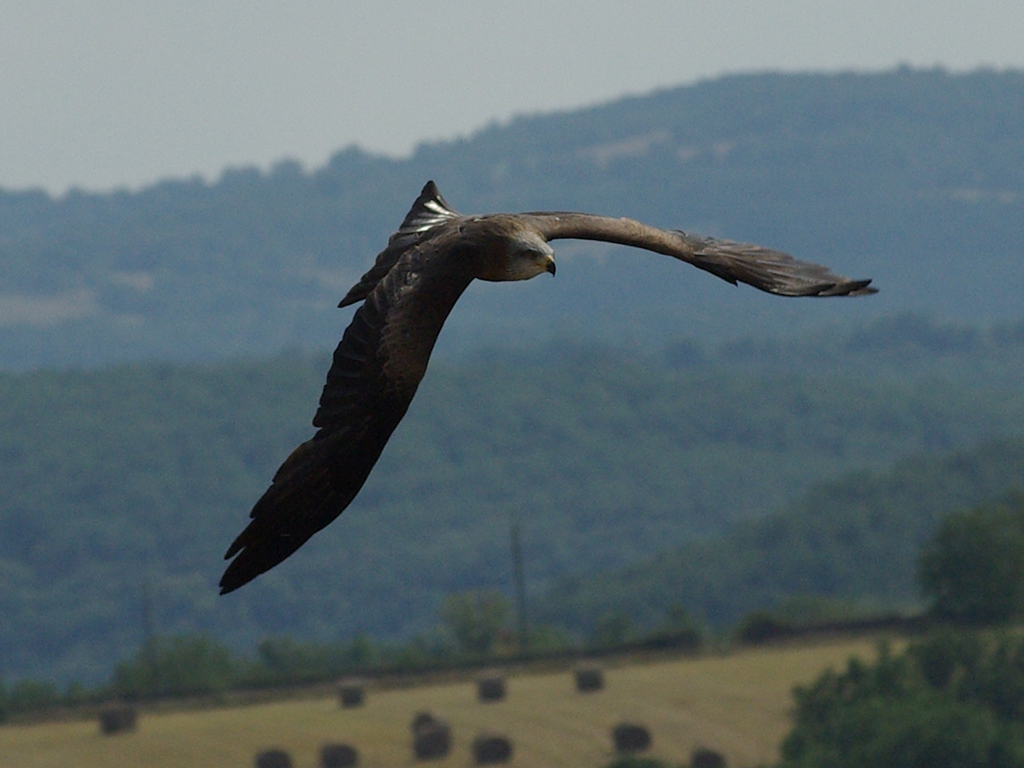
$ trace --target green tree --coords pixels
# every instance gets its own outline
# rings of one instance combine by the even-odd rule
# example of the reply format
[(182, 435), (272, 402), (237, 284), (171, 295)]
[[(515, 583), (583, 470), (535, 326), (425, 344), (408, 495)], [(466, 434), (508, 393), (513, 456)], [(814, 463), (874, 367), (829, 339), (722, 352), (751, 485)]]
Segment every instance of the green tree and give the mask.
[(367, 668), (380, 661), (379, 649), (364, 635), (358, 635), (349, 643), (339, 641), (325, 643), (299, 642), (288, 636), (280, 636), (263, 639), (258, 645), (255, 663), (250, 672), (250, 679), (255, 682), (267, 682), (276, 681), (293, 682), (304, 680), (326, 679), (357, 670)]
[(1010, 494), (999, 503), (982, 505), (946, 517), (920, 555), (918, 566), (918, 580), (923, 595), (932, 600), (932, 610), (940, 617), (979, 624), (1005, 622), (1022, 615), (1024, 611), (1024, 494), (1018, 491)]
[(862, 768), (866, 766), (884, 766), (888, 768), (983, 768), (999, 766), (1023, 765), (1019, 752), (1009, 761), (1000, 740), (1000, 727), (992, 713), (975, 704), (953, 701), (933, 694), (922, 693), (899, 699), (869, 699), (845, 708), (816, 741), (791, 738), (784, 749), (784, 766), (844, 768)]
[(7, 705), (11, 711), (29, 711), (55, 705), (60, 701), (60, 694), (55, 684), (49, 681), (27, 680), (20, 680), (12, 685), (7, 696)]
[(1005, 768), (1024, 766), (1024, 712), (1021, 707), (1024, 684), (1024, 640), (1007, 637), (992, 642), (971, 634), (949, 632), (916, 644), (898, 656), (883, 647), (874, 665), (851, 659), (845, 672), (825, 671), (811, 685), (796, 688), (795, 726), (781, 746), (782, 768), (858, 768), (869, 765), (902, 768), (986, 767)]
[(133, 659), (116, 666), (112, 679), (114, 692), (123, 696), (135, 696), (216, 692), (225, 690), (239, 679), (239, 665), (227, 647), (206, 636), (199, 635), (156, 640), (140, 649)]
[(591, 636), (591, 645), (600, 648), (606, 648), (618, 646), (627, 642), (634, 634), (634, 623), (631, 617), (624, 611), (613, 611), (602, 615), (595, 624)]
[(471, 591), (447, 596), (440, 611), (440, 618), (462, 652), (471, 654), (486, 655), (492, 651), (501, 633), (505, 628), (512, 609), (509, 602), (503, 595), (495, 591)]

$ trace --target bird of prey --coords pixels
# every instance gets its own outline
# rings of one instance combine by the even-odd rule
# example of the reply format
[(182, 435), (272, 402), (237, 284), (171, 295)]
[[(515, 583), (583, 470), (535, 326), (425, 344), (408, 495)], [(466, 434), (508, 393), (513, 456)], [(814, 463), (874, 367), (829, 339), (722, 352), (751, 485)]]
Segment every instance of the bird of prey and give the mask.
[(517, 214), (460, 215), (449, 206), (432, 181), (427, 183), (399, 228), (365, 274), (340, 302), (341, 307), (361, 302), (335, 351), (312, 425), (319, 430), (290, 454), (250, 513), (251, 521), (226, 551), (225, 559), (232, 559), (220, 582), (222, 594), (236, 589), (283, 561), (317, 532), (333, 521), (356, 497), (414, 396), (443, 323), (462, 293), (474, 279), (493, 281), (527, 280), (542, 273), (556, 274), (551, 240), (569, 238), (604, 241), (650, 250), (687, 262), (734, 284), (741, 282), (780, 296), (859, 296), (876, 292), (868, 280), (852, 280), (834, 274), (823, 266), (799, 261), (784, 253), (757, 246), (656, 228), (633, 220), (578, 213), (536, 212)]

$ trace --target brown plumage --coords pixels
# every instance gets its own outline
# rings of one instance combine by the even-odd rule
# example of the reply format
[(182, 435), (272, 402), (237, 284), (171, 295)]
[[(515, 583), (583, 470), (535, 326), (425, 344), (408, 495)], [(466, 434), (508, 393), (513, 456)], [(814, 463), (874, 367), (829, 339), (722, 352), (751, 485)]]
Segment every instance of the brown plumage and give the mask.
[(251, 522), (233, 542), (224, 557), (233, 558), (220, 583), (222, 593), (231, 592), (282, 561), (318, 531), (335, 519), (356, 496), (408, 407), (425, 372), (429, 357), (443, 324), (460, 295), (474, 279), (497, 281), (528, 279), (543, 272), (556, 272), (549, 240), (564, 238), (599, 240), (642, 248), (680, 259), (732, 283), (743, 282), (770, 293), (785, 296), (856, 296), (874, 293), (869, 280), (849, 280), (820, 267), (762, 247), (659, 229), (630, 220), (575, 213), (545, 212), (460, 216), (447, 205), (433, 182), (428, 182), (400, 227), (368, 271), (338, 305), (345, 306), (362, 301), (335, 352), (314, 420), (317, 434), (296, 448), (275, 474), (273, 482), (251, 512)]

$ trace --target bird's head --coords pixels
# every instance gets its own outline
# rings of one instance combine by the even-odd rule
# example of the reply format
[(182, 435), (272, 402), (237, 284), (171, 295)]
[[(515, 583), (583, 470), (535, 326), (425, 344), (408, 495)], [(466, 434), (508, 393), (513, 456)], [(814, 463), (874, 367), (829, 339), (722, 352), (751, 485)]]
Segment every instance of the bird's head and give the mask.
[(556, 271), (553, 249), (541, 235), (532, 229), (523, 227), (506, 228), (497, 226), (489, 234), (497, 236), (487, 250), (498, 257), (489, 259), (487, 267), (480, 276), (483, 280), (500, 281), (526, 280), (546, 272), (554, 275)]
[(522, 280), (529, 279), (545, 272), (555, 275), (556, 267), (553, 248), (538, 234), (527, 229), (509, 242), (507, 268), (508, 280)]

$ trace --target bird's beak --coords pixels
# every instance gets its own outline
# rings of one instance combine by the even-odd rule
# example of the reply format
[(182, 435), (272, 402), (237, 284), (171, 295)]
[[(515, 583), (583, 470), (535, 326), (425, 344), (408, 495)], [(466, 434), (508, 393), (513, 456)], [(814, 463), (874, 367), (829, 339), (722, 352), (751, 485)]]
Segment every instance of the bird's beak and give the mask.
[(545, 267), (547, 272), (554, 276), (556, 273), (556, 265), (553, 257), (549, 256), (548, 255)]

